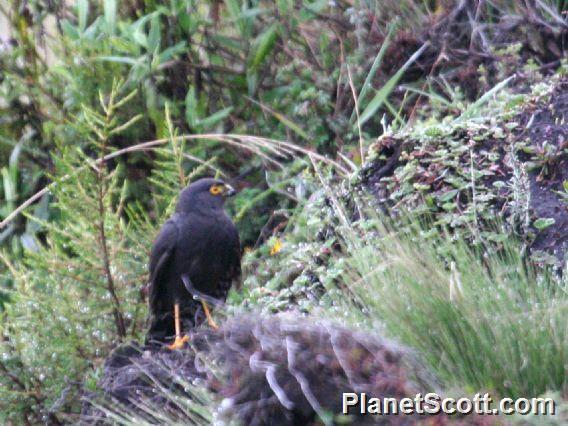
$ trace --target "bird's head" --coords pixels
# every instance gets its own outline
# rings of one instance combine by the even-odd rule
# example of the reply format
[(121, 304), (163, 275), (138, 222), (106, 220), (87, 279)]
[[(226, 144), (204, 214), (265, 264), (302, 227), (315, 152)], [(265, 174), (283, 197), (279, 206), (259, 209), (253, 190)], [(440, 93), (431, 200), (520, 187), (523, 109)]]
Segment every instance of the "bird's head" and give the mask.
[(230, 197), (236, 194), (235, 188), (219, 179), (209, 178), (203, 178), (192, 183), (182, 190), (176, 208), (176, 212), (182, 213), (197, 210), (203, 210), (218, 209), (222, 208), (227, 197)]

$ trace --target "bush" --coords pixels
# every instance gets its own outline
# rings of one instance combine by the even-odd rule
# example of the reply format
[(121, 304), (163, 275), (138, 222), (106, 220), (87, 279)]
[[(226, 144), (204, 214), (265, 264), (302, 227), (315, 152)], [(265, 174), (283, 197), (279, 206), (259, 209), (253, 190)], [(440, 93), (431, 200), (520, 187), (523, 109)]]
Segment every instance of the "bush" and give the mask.
[[(380, 7), (364, 1), (354, 8), (351, 1), (233, 1), (204, 3), (193, 0), (126, 2), (81, 0), (74, 3), (15, 0), (0, 9), (12, 28), (12, 38), (0, 46), (0, 132), (2, 171), (0, 216), (4, 219), (0, 235), (2, 250), (0, 358), (0, 422), (76, 421), (82, 384), (94, 388), (103, 359), (117, 343), (140, 336), (145, 320), (145, 306), (140, 290), (145, 281), (147, 252), (157, 227), (171, 211), (177, 192), (193, 177), (207, 173), (234, 179), (243, 191), (230, 207), (249, 253), (246, 303), (259, 305), (267, 311), (287, 309), (292, 302), (307, 311), (330, 301), (351, 284), (340, 280), (347, 260), (331, 256), (339, 250), (355, 255), (347, 273), (364, 278), (366, 266), (355, 260), (371, 248), (347, 245), (342, 232), (350, 227), (358, 206), (341, 216), (333, 213), (333, 197), (350, 196), (346, 180), (365, 159), (371, 140), (386, 130), (396, 130), (407, 118), (457, 116), (468, 111), (467, 100), (485, 92), (491, 82), (519, 69), (533, 76), (555, 71), (563, 59), (566, 31), (560, 12), (566, 3), (487, 1), (477, 11), (470, 1), (434, 9), (433, 2), (389, 1)], [(552, 329), (547, 326), (523, 337), (521, 349), (487, 348), (492, 337), (513, 345), (511, 334), (493, 329), (487, 317), (474, 318), (475, 308), (489, 315), (490, 296), (463, 307), (460, 300), (446, 303), (437, 344), (429, 347), (402, 325), (427, 327), (414, 316), (393, 329), (408, 343), (422, 348), (432, 363), (444, 345), (460, 342), (455, 335), (478, 326), (485, 334), (472, 340), (470, 349), (504, 362), (507, 351), (513, 351), (504, 374), (511, 375), (511, 390), (518, 393), (563, 385), (551, 363), (562, 358)], [(557, 320), (550, 304), (563, 298), (553, 290), (547, 303), (533, 271), (517, 272), (512, 278), (500, 277), (501, 285), (522, 283), (512, 296), (498, 286), (500, 323), (513, 329), (504, 313), (506, 308), (521, 318), (523, 327), (537, 325), (532, 309), (542, 302), (549, 320)], [(483, 356), (454, 353), (440, 371), (446, 379), (452, 373), (470, 385), (506, 390), (485, 368), (476, 376), (470, 366), (482, 363)], [(546, 376), (538, 379), (532, 369), (539, 342), (545, 348)], [(466, 281), (488, 292), (489, 284), (478, 264)], [(442, 263), (431, 251), (424, 252), (433, 277), (443, 277)], [(525, 359), (532, 375), (526, 382), (512, 374), (513, 364)], [(24, 216), (10, 217), (15, 207), (27, 200), (38, 201)], [(414, 290), (413, 296), (437, 295), (438, 289), (428, 282)], [(518, 258), (506, 259), (492, 269), (505, 272)], [(388, 316), (387, 307), (377, 304), (372, 317)], [(469, 254), (454, 261), (463, 276)], [(451, 329), (458, 316), (455, 305), (469, 314)], [(335, 181), (344, 180), (344, 194), (335, 193)], [(553, 288), (556, 279), (546, 275), (538, 279)], [(359, 318), (359, 312), (350, 305), (344, 316)], [(421, 284), (414, 270), (400, 272)], [(369, 279), (368, 288), (383, 292), (376, 281)], [(464, 74), (457, 66), (466, 55), (468, 62)], [(417, 313), (430, 314), (427, 304), (417, 306)], [(519, 38), (519, 45), (509, 48), (510, 36)]]

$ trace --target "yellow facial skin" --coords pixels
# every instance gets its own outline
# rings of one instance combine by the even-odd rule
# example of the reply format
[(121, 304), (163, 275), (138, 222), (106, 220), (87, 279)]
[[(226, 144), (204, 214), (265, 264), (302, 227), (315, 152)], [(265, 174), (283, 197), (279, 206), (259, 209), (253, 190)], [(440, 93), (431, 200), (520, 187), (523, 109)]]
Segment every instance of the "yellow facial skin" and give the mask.
[(223, 185), (214, 185), (212, 186), (211, 186), (209, 191), (212, 195), (217, 196), (223, 194), (223, 193), (225, 189)]

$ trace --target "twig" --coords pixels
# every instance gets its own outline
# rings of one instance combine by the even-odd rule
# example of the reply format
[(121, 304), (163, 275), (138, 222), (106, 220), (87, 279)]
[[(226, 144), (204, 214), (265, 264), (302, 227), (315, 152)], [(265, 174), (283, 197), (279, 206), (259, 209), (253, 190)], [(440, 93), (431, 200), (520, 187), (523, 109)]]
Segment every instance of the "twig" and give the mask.
[(111, 271), (106, 234), (104, 228), (104, 210), (102, 184), (99, 185), (98, 199), (99, 221), (98, 226), (100, 242), (103, 254), (103, 264), (104, 270), (107, 280), (107, 288), (113, 301), (113, 314), (115, 321), (118, 335), (121, 341), (126, 337), (126, 329), (123, 316), (120, 307), (120, 302), (116, 293), (114, 280)]

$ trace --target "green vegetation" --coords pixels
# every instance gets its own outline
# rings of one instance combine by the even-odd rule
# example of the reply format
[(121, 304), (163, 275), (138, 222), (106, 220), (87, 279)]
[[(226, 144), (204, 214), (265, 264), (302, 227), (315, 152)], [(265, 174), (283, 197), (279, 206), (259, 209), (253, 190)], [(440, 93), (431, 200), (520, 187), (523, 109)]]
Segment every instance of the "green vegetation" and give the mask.
[[(0, 43), (0, 220), (0, 416), (0, 423), (77, 422), (83, 393), (95, 390), (107, 355), (120, 343), (143, 339), (146, 323), (145, 285), (148, 251), (159, 226), (172, 211), (178, 191), (199, 175), (218, 175), (234, 182), (241, 192), (228, 207), (245, 246), (243, 292), (231, 294), (225, 316), (252, 311), (268, 314), (294, 309), (313, 318), (330, 317), (356, 328), (377, 331), (414, 349), (447, 393), (490, 392), (500, 396), (531, 397), (554, 391), (559, 401), (568, 389), (568, 284), (564, 260), (534, 242), (552, 235), (562, 218), (540, 212), (529, 187), (536, 181), (554, 195), (555, 205), (568, 205), (568, 178), (563, 179), (568, 147), (545, 133), (537, 144), (529, 129), (539, 110), (561, 133), (567, 124), (554, 118), (553, 96), (566, 86), (566, 1), (517, 2), (494, 0), (481, 3), (407, 0), (376, 2), (278, 0), (274, 2), (234, 0), (204, 2), (191, 0), (124, 2), (78, 0), (72, 8), (61, 2), (15, 1), (0, 3), (0, 13), (12, 31)], [(209, 423), (219, 403), (203, 389), (188, 383), (193, 400), (160, 389), (187, 414), (175, 419), (150, 406), (156, 420)], [(118, 405), (104, 408), (120, 424), (138, 424), (141, 420)]]
[(443, 381), (446, 388), (462, 387), (468, 391), (484, 390), (496, 395), (516, 397), (541, 394), (550, 389), (562, 389), (566, 384), (565, 365), (568, 339), (566, 321), (568, 305), (567, 281), (552, 274), (539, 275), (523, 260), (519, 243), (508, 242), (498, 250), (482, 246), (471, 248), (462, 238), (454, 241), (447, 237), (430, 235), (419, 229), (401, 234), (392, 224), (387, 227), (379, 227), (375, 230), (383, 237), (357, 248), (358, 239), (350, 241), (354, 254), (347, 260), (345, 286), (358, 306), (350, 311), (359, 314), (361, 321), (376, 321), (382, 323), (386, 332), (419, 351)]

